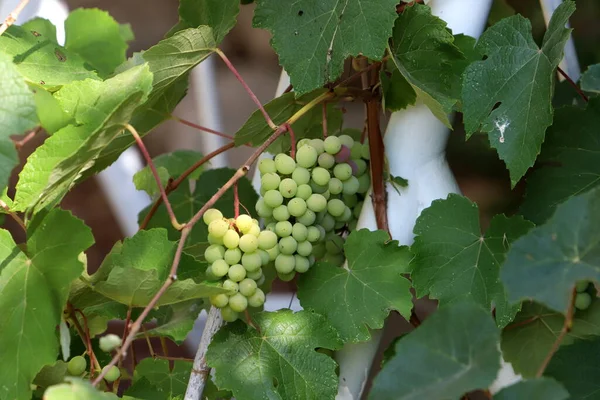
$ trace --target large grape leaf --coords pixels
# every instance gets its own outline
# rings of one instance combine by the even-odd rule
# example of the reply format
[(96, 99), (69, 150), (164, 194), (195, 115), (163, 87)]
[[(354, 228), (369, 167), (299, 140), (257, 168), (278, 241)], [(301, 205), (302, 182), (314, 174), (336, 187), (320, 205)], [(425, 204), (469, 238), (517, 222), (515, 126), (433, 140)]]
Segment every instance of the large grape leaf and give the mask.
[(58, 341), (55, 329), (61, 321), (63, 308), (66, 303), (70, 285), (83, 271), (83, 265), (78, 259), (78, 255), (92, 245), (94, 241), (90, 230), (83, 222), (64, 210), (54, 209), (47, 216), (34, 219), (30, 224), (25, 252), (14, 242), (9, 232), (5, 230), (0, 230), (0, 313), (0, 333), (0, 359), (0, 399), (31, 399), (30, 385), (41, 368), (56, 361), (58, 353)]
[(172, 370), (168, 360), (146, 358), (136, 366), (132, 388), (127, 391), (127, 395), (137, 396), (136, 383), (143, 381), (149, 382), (154, 390), (154, 394), (151, 400), (169, 400), (181, 395), (185, 394), (190, 373), (192, 369), (192, 363), (184, 361), (174, 361)]
[[(66, 378), (67, 382), (52, 386), (45, 391), (44, 396), (44, 400), (118, 400), (120, 399), (117, 395), (110, 392), (102, 392), (92, 386), (90, 382), (79, 378), (71, 377)], [(122, 399), (127, 400), (132, 398), (125, 396)]]
[[(168, 277), (178, 243), (167, 240), (167, 232), (164, 228), (140, 231), (130, 238), (126, 238), (121, 245), (115, 247), (107, 257), (97, 272), (91, 276), (91, 284), (95, 291), (108, 298), (129, 306), (138, 307), (143, 307), (147, 305)], [(166, 291), (156, 305), (167, 305), (225, 292), (217, 283), (205, 282), (202, 271), (206, 269), (206, 265), (198, 262), (190, 256), (183, 254), (179, 265), (178, 278)]]
[(569, 306), (572, 291), (575, 284), (582, 280), (600, 281), (600, 227), (597, 222), (600, 217), (600, 189), (595, 189), (584, 194), (571, 198), (557, 207), (555, 214), (546, 223), (535, 228), (514, 242), (509, 251), (501, 271), (500, 276), (508, 292), (508, 300), (512, 302), (528, 298), (544, 304), (554, 310), (565, 313)]
[(23, 29), (30, 31), (37, 37), (42, 36), (43, 40), (47, 40), (58, 44), (56, 29), (52, 22), (47, 19), (36, 17), (26, 22), (21, 25)]
[(596, 94), (600, 93), (600, 64), (596, 64), (588, 67), (588, 68), (582, 75), (580, 81), (581, 89), (587, 92)]
[(493, 396), (495, 400), (535, 399), (554, 400), (564, 400), (570, 398), (569, 393), (559, 382), (549, 378), (544, 377), (525, 381), (521, 381), (503, 389)]
[(397, 85), (403, 78), (409, 85), (399, 84), (398, 90), (407, 90), (412, 94), (404, 96), (415, 97), (427, 105), (435, 116), (447, 126), (451, 127), (448, 115), (460, 97), (460, 75), (462, 71), (457, 69), (454, 64), (466, 59), (454, 43), (454, 38), (451, 32), (447, 29), (444, 21), (432, 15), (429, 7), (418, 4), (406, 8), (396, 21), (390, 47), (392, 58), (400, 74), (395, 76)]
[(86, 61), (76, 53), (68, 50), (56, 43), (55, 31), (47, 37), (40, 32), (30, 30), (20, 26), (12, 25), (0, 38), (0, 50), (12, 57), (18, 71), (28, 82), (44, 86), (48, 90), (55, 90), (68, 83), (79, 80), (90, 79), (98, 79), (97, 74), (86, 67)]
[(123, 124), (128, 123), (136, 107), (144, 102), (151, 88), (152, 75), (145, 64), (131, 69), (103, 82), (91, 80), (72, 83), (63, 87), (57, 96), (67, 114), (71, 115), (77, 124), (69, 125), (54, 134), (28, 158), (27, 163), (20, 174), (15, 201), (15, 210), (23, 210), (29, 209), (35, 212), (62, 198), (82, 172), (90, 168), (100, 153), (116, 135), (124, 130)]
[(254, 323), (260, 331), (240, 321), (225, 326), (214, 336), (207, 353), (207, 364), (215, 370), (215, 382), (220, 389), (230, 389), (237, 400), (274, 399), (285, 399), (296, 398), (320, 400), (334, 399), (337, 392), (338, 379), (335, 372), (336, 363), (327, 355), (316, 352), (315, 348), (323, 348), (333, 350), (340, 348), (342, 344), (336, 333), (323, 316), (307, 311), (292, 313), (289, 309), (271, 313), (261, 312), (254, 315)]
[(553, 125), (549, 128), (539, 161), (541, 161), (541, 168), (534, 170), (527, 179), (527, 193), (521, 211), (527, 218), (538, 224), (547, 220), (553, 213), (557, 205), (571, 197), (580, 194), (597, 187), (600, 183), (600, 143), (598, 139), (598, 128), (600, 124), (600, 98), (592, 98), (585, 109), (571, 106), (558, 109), (555, 115)]
[[(511, 364), (516, 372), (526, 377), (534, 377), (537, 371), (552, 348), (564, 324), (564, 316), (560, 313), (550, 310), (543, 306), (532, 302), (525, 302), (521, 311), (517, 315), (513, 324), (506, 327), (503, 332), (501, 346), (504, 359)], [(575, 312), (571, 331), (565, 337), (561, 344), (565, 345), (570, 344), (576, 339), (600, 336), (600, 302), (596, 300), (592, 304), (590, 308), (584, 311), (579, 310)]]
[(575, 9), (575, 3), (569, 0), (562, 3), (554, 12), (540, 49), (533, 40), (530, 21), (520, 15), (509, 17), (492, 26), (481, 36), (476, 49), (487, 57), (484, 61), (474, 62), (465, 70), (462, 97), (465, 128), (468, 136), (479, 130), (488, 134), (491, 145), (496, 148), (501, 159), (506, 162), (513, 187), (534, 162), (540, 151), (546, 129), (552, 122), (552, 101), (554, 72), (563, 56), (563, 47), (571, 31), (565, 28), (566, 22)]
[(295, 91), (301, 94), (309, 92), (337, 79), (343, 71), (344, 61), (350, 56), (362, 55), (376, 61), (382, 58), (396, 18), (397, 0), (299, 0), (292, 3), (276, 0), (261, 0), (257, 2), (253, 23), (255, 27), (269, 30), (273, 35), (271, 43), (279, 57), (280, 64), (288, 72)]
[(78, 54), (97, 71), (100, 76), (105, 77), (112, 73), (116, 67), (125, 61), (126, 57), (127, 43), (121, 35), (121, 29), (119, 24), (105, 11), (97, 9), (76, 9), (70, 13), (65, 22), (65, 48)]
[(570, 395), (569, 399), (574, 400), (586, 400), (597, 399), (600, 391), (600, 366), (596, 355), (600, 353), (600, 338), (593, 341), (581, 340), (567, 346), (561, 347), (553, 357), (545, 371), (545, 375), (553, 378), (562, 383), (568, 391)]
[(189, 333), (192, 329), (201, 311), (211, 305), (199, 299), (195, 299), (189, 301), (161, 307), (154, 312), (150, 314), (149, 318), (156, 318), (156, 326), (142, 333), (138, 334), (138, 338), (151, 337), (167, 337), (179, 345), (183, 343)]
[(482, 235), (480, 225), (478, 207), (466, 198), (451, 193), (446, 200), (435, 200), (430, 207), (424, 210), (417, 220), (414, 230), (416, 237), (411, 249), (415, 255), (410, 265), (413, 283), (418, 297), (427, 295), (440, 301), (440, 305), (449, 304), (465, 297), (469, 298), (490, 311), (494, 306), (497, 325), (501, 327), (509, 323), (514, 317), (520, 306), (508, 304), (504, 286), (499, 279), (500, 266), (511, 243), (532, 228), (533, 224), (517, 216), (509, 218), (503, 215), (498, 215), (493, 218), (487, 231)]
[(240, 4), (240, 0), (180, 0), (179, 5), (179, 22), (166, 35), (171, 36), (177, 32), (189, 28), (196, 28), (202, 25), (210, 26), (213, 32), (215, 43), (219, 44), (231, 29), (235, 26)]
[(396, 343), (394, 356), (384, 364), (382, 371), (375, 377), (369, 398), (374, 400), (433, 399), (443, 399), (458, 398), (467, 392), (477, 389), (486, 389), (495, 380), (500, 364), (500, 356), (498, 348), (499, 331), (488, 311), (473, 302), (463, 301), (441, 308), (428, 318), (413, 332), (403, 337)]
[(412, 295), (410, 291), (410, 282), (401, 275), (407, 272), (410, 255), (408, 247), (398, 245), (398, 241), (389, 241), (389, 235), (384, 231), (371, 232), (367, 229), (351, 232), (346, 241), (344, 247), (348, 263), (348, 270), (323, 262), (317, 264), (306, 273), (301, 275), (298, 286), (298, 297), (304, 309), (311, 309), (327, 317), (344, 342), (356, 342), (368, 340), (371, 336), (369, 330), (383, 327), (385, 319), (391, 310), (396, 310), (408, 320), (410, 316), (412, 307)]

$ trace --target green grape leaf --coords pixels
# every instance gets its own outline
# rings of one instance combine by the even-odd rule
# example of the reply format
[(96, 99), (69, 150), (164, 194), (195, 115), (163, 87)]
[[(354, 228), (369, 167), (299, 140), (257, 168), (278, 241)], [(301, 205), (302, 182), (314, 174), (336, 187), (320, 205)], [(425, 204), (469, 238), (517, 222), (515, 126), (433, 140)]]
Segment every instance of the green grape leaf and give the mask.
[(416, 103), (417, 95), (408, 81), (405, 79), (397, 68), (393, 67), (393, 68), (389, 77), (383, 69), (380, 74), (380, 78), (383, 95), (382, 104), (385, 109), (392, 111), (398, 111)]
[(119, 33), (122, 40), (127, 43), (133, 41), (135, 38), (135, 36), (131, 26), (131, 24), (127, 23), (123, 24), (119, 24)]
[(167, 337), (180, 346), (192, 329), (197, 318), (202, 309), (206, 308), (207, 305), (201, 300), (195, 299), (189, 301), (161, 307), (156, 311), (150, 314), (150, 318), (156, 318), (157, 326), (137, 335), (140, 339), (146, 336), (153, 337)]
[(597, 140), (597, 133), (600, 122), (600, 98), (592, 98), (585, 109), (571, 106), (558, 109), (555, 114), (554, 123), (548, 130), (539, 160), (543, 163), (541, 168), (534, 170), (527, 179), (527, 193), (521, 211), (524, 216), (537, 224), (544, 223), (554, 212), (557, 205), (572, 197), (597, 187), (600, 183), (600, 144)]
[(42, 37), (46, 40), (58, 44), (57, 38), (56, 27), (51, 23), (53, 22), (43, 18), (37, 17), (27, 21), (21, 25), (23, 29), (28, 30), (36, 37)]
[(39, 387), (44, 388), (61, 383), (63, 382), (67, 373), (67, 363), (61, 360), (57, 360), (54, 364), (49, 364), (44, 366), (37, 374), (32, 383)]
[(71, 284), (83, 271), (83, 265), (78, 259), (78, 255), (92, 245), (94, 241), (90, 230), (83, 222), (64, 210), (54, 209), (44, 217), (35, 218), (30, 224), (28, 231), (27, 252), (22, 252), (7, 230), (0, 230), (0, 314), (4, 316), (0, 321), (0, 359), (0, 399), (31, 399), (30, 385), (43, 366), (56, 362), (59, 348), (56, 328), (60, 322)]
[[(170, 179), (174, 179), (180, 176), (189, 168), (202, 158), (202, 154), (198, 152), (190, 150), (179, 150), (173, 152), (160, 155), (153, 159), (154, 164), (161, 179), (161, 182), (164, 188)], [(159, 194), (155, 179), (148, 165), (147, 166), (135, 174), (133, 178), (134, 183), (137, 189), (146, 191), (152, 197)], [(202, 166), (189, 175), (187, 179), (197, 180), (205, 166)]]
[(71, 377), (66, 378), (68, 383), (62, 383), (51, 387), (46, 390), (44, 394), (44, 400), (118, 400), (117, 395), (109, 392), (104, 392), (100, 391), (91, 385), (91, 382), (79, 378)]
[(407, 272), (410, 254), (407, 246), (399, 246), (397, 241), (390, 241), (389, 236), (385, 231), (370, 232), (367, 228), (350, 233), (344, 245), (345, 252), (348, 262), (348, 269), (341, 268), (325, 262), (319, 263), (306, 273), (301, 275), (298, 286), (298, 297), (304, 309), (311, 309), (327, 317), (344, 342), (357, 342), (369, 340), (371, 336), (369, 330), (382, 328), (386, 317), (391, 310), (396, 310), (407, 319), (411, 318), (412, 296), (410, 292), (410, 282), (401, 275)]
[(179, 5), (179, 23), (174, 26), (167, 34), (168, 37), (184, 29), (191, 28), (196, 28), (202, 25), (210, 26), (212, 29), (215, 41), (217, 45), (222, 41), (230, 30), (235, 26), (240, 4), (239, 0), (180, 0)]
[[(129, 306), (138, 307), (145, 307), (164, 283), (168, 277), (176, 249), (177, 243), (168, 240), (165, 228), (140, 231), (130, 238), (126, 238), (121, 245), (115, 247), (96, 273), (91, 276), (91, 284), (95, 291), (110, 299)], [(177, 303), (193, 299), (206, 297), (225, 292), (217, 283), (204, 282), (201, 271), (206, 269), (205, 265), (200, 264), (189, 255), (183, 254), (181, 258), (177, 281), (171, 285), (157, 303), (158, 306)], [(192, 277), (194, 271), (196, 276)]]
[(492, 4), (488, 18), (488, 24), (491, 25), (498, 23), (502, 19), (515, 15), (516, 12), (513, 7), (509, 4), (507, 0), (493, 0)]
[(534, 399), (555, 400), (565, 400), (570, 398), (569, 393), (559, 382), (549, 378), (543, 377), (541, 378), (518, 382), (501, 390), (501, 391), (494, 395), (494, 400)]
[(120, 25), (105, 11), (97, 9), (84, 9), (80, 8), (71, 12), (65, 22), (65, 48), (78, 54), (97, 71), (101, 77), (106, 77), (112, 73), (116, 67), (125, 61), (126, 57), (127, 43), (123, 37)]
[(28, 82), (43, 86), (48, 90), (57, 90), (63, 85), (75, 81), (87, 79), (98, 79), (96, 73), (88, 69), (85, 60), (75, 52), (66, 49), (56, 43), (55, 30), (51, 30), (47, 23), (44, 24), (45, 33), (30, 30), (25, 27), (13, 25), (0, 37), (0, 48), (5, 53), (11, 56), (18, 71)]
[(562, 347), (554, 355), (545, 371), (545, 375), (553, 378), (562, 383), (570, 395), (569, 399), (574, 400), (583, 400), (596, 399), (600, 390), (600, 367), (595, 356), (600, 350), (600, 338), (593, 341), (580, 340), (571, 345)]
[(152, 77), (147, 66), (140, 66), (129, 70), (103, 82), (91, 80), (75, 82), (66, 86), (56, 95), (64, 110), (73, 117), (77, 125), (69, 125), (54, 134), (28, 158), (27, 163), (21, 172), (15, 197), (15, 209), (22, 211), (28, 209), (36, 212), (48, 205), (61, 199), (68, 191), (82, 172), (90, 168), (102, 149), (107, 146), (113, 138), (124, 130), (123, 124), (128, 123), (133, 112), (138, 105), (144, 102), (150, 90)]
[(203, 392), (204, 400), (227, 400), (232, 398), (233, 396), (231, 392), (226, 390), (222, 390), (218, 388), (215, 384), (212, 379), (208, 379), (205, 387)]
[[(264, 108), (270, 116), (275, 124), (279, 125), (284, 123), (305, 105), (312, 100), (325, 92), (324, 88), (296, 98), (296, 93), (287, 93), (267, 103)], [(254, 146), (258, 146), (265, 142), (273, 133), (260, 110), (256, 110), (236, 133), (234, 139), (236, 146), (241, 146), (249, 143)], [(323, 134), (322, 127), (323, 123), (322, 112), (322, 107), (315, 107), (296, 122), (291, 125), (297, 141), (303, 138), (321, 138)], [(338, 132), (341, 128), (342, 120), (342, 112), (332, 104), (327, 105), (327, 126), (330, 133)], [(277, 139), (269, 146), (268, 151), (274, 154), (291, 151), (291, 141), (288, 134)]]
[[(201, 174), (195, 185), (194, 192), (186, 185), (182, 185), (176, 190), (170, 193), (169, 198), (175, 214), (180, 222), (188, 221), (214, 194), (220, 188), (235, 174), (235, 170), (227, 168), (206, 171)], [(192, 227), (184, 252), (203, 259), (204, 250), (209, 245), (207, 239), (208, 230), (206, 225), (201, 221)], [(252, 216), (256, 217), (254, 206), (259, 198), (248, 179), (242, 178), (238, 183), (238, 191), (240, 202), (245, 208), (249, 210)], [(178, 240), (181, 233), (173, 228), (163, 203), (148, 224), (147, 229), (160, 227), (168, 230), (170, 240)], [(215, 204), (212, 208), (217, 208), (226, 216), (234, 216), (233, 197), (233, 191), (229, 190)], [(151, 207), (147, 207), (138, 215), (141, 223)]]
[[(532, 302), (525, 302), (521, 310), (517, 315), (513, 323), (503, 330), (501, 347), (504, 359), (511, 364), (516, 372), (526, 377), (534, 377), (537, 371), (552, 348), (557, 339), (564, 324), (564, 316), (560, 313), (550, 310), (543, 306)], [(600, 301), (595, 300), (589, 308), (583, 311), (579, 310), (575, 313), (571, 330), (560, 344), (565, 345), (571, 344), (576, 339), (600, 336)]]
[(376, 61), (382, 58), (396, 18), (396, 0), (320, 0), (300, 0), (293, 3), (283, 2), (279, 0), (259, 0), (256, 6), (253, 23), (255, 27), (269, 30), (273, 36), (271, 43), (278, 55), (281, 65), (289, 74), (294, 90), (300, 94), (307, 93), (337, 79), (342, 74), (344, 62), (348, 57), (362, 55)]
[(507, 251), (513, 241), (533, 227), (531, 223), (518, 216), (508, 218), (503, 215), (496, 215), (492, 220), (490, 226), (485, 234), (481, 234), (478, 206), (460, 195), (450, 194), (447, 199), (434, 201), (431, 206), (423, 211), (417, 220), (414, 230), (416, 237), (411, 249), (415, 255), (410, 265), (413, 283), (418, 297), (427, 295), (431, 298), (439, 300), (442, 306), (466, 297), (489, 310), (495, 307), (496, 322), (500, 328), (511, 322), (520, 307), (508, 303), (504, 286), (499, 280), (499, 272)]
[(423, 102), (439, 120), (447, 126), (451, 127), (448, 115), (460, 97), (460, 75), (462, 71), (457, 71), (453, 64), (465, 58), (458, 48), (453, 44), (454, 38), (451, 32), (447, 29), (444, 21), (432, 15), (429, 7), (418, 4), (406, 8), (396, 21), (390, 47), (392, 59), (399, 72), (405, 80), (397, 89), (411, 91), (402, 97), (413, 97)]
[(587, 92), (596, 94), (600, 94), (600, 64), (596, 64), (588, 67), (588, 68), (582, 75), (580, 81), (581, 89)]
[(554, 72), (563, 56), (563, 48), (571, 31), (564, 26), (575, 9), (575, 2), (566, 0), (554, 12), (540, 49), (533, 40), (530, 21), (520, 15), (504, 19), (487, 30), (481, 37), (477, 45), (478, 51), (488, 57), (484, 61), (473, 62), (465, 71), (462, 92), (464, 122), (468, 137), (478, 130), (488, 133), (491, 146), (496, 148), (501, 159), (505, 160), (513, 187), (534, 162), (540, 151), (546, 129), (552, 122), (552, 101)]
[(527, 298), (541, 303), (554, 310), (565, 313), (568, 309), (573, 288), (578, 281), (585, 280), (600, 281), (600, 248), (598, 244), (600, 229), (596, 221), (600, 216), (600, 189), (595, 189), (584, 194), (571, 198), (557, 207), (555, 214), (543, 225), (538, 226), (514, 242), (509, 251), (500, 273), (501, 278), (508, 292), (508, 300), (512, 302)]
[(33, 89), (33, 96), (37, 112), (37, 116), (41, 125), (47, 133), (51, 135), (62, 128), (66, 126), (71, 122), (71, 117), (62, 108), (58, 100), (49, 92), (40, 86), (29, 84)]
[(342, 343), (334, 330), (321, 315), (307, 311), (293, 313), (289, 310), (281, 310), (276, 312), (262, 312), (254, 314), (253, 323), (259, 328), (260, 332), (240, 321), (224, 326), (214, 337), (207, 351), (207, 364), (215, 370), (215, 382), (219, 388), (231, 390), (237, 400), (302, 398), (303, 399), (334, 399), (337, 392), (338, 379), (335, 372), (336, 363), (327, 355), (316, 352), (315, 348), (339, 349)]
[(458, 398), (467, 392), (478, 389), (486, 389), (495, 380), (500, 364), (500, 356), (498, 348), (499, 332), (489, 312), (473, 302), (462, 301), (439, 309), (429, 317), (413, 332), (401, 338), (395, 346), (395, 354), (384, 366), (374, 380), (369, 399), (381, 400), (392, 399), (396, 400), (420, 398), (425, 399), (439, 399)]
[[(174, 361), (173, 368), (169, 368), (169, 360), (146, 358), (136, 366), (135, 371), (133, 384), (135, 385), (139, 380), (145, 380), (151, 383), (156, 389), (155, 395), (151, 398), (154, 400), (168, 400), (181, 395), (185, 394), (189, 377), (192, 367), (192, 363), (184, 361)], [(127, 394), (136, 395), (128, 390)]]

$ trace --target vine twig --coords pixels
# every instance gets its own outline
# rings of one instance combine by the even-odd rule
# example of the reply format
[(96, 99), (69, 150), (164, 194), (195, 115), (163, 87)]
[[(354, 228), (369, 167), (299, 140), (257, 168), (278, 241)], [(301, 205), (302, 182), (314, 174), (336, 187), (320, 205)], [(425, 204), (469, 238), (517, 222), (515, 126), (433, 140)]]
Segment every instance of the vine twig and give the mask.
[(559, 67), (558, 65), (557, 70), (565, 79), (576, 91), (583, 100), (587, 103), (589, 99), (580, 88), (567, 73)]
[[(78, 309), (74, 309), (70, 303), (67, 303), (67, 309), (69, 313), (71, 319), (77, 331), (84, 343), (87, 352), (90, 359), (90, 374), (91, 376), (95, 368), (100, 371), (100, 366), (98, 362), (92, 347), (88, 324), (87, 319), (82, 311)], [(75, 314), (77, 311), (80, 315), (84, 323), (84, 327), (82, 328)]]
[(238, 184), (237, 182), (233, 184), (234, 203), (233, 201), (234, 207), (234, 218), (238, 219), (240, 212), (240, 204), (238, 190)]
[(327, 138), (328, 134), (328, 130), (327, 113), (327, 104), (325, 103), (323, 103), (322, 108), (322, 123), (323, 137), (326, 138)]
[(11, 218), (16, 221), (18, 225), (22, 228), (25, 233), (27, 233), (27, 228), (24, 222), (17, 214), (10, 210), (9, 206), (4, 202), (5, 201), (0, 200), (0, 207), (4, 209)]
[(25, 7), (28, 4), (29, 0), (21, 0), (17, 6), (15, 8), (6, 18), (3, 23), (0, 27), (0, 35), (2, 35), (9, 27), (15, 23), (19, 15)]
[(38, 127), (34, 129), (28, 133), (20, 140), (15, 140), (14, 143), (16, 149), (19, 150), (26, 144), (31, 140), (42, 130), (42, 126), (38, 126)]
[(384, 146), (379, 124), (379, 102), (375, 100), (367, 101), (367, 128), (369, 140), (371, 167), (371, 174), (373, 190), (372, 197), (374, 210), (378, 229), (386, 230), (389, 234), (389, 228), (387, 216), (387, 202), (386, 189), (384, 179)]
[[(203, 126), (184, 119), (171, 114), (167, 115), (172, 119), (182, 124), (193, 128), (199, 130), (209, 133), (234, 141), (235, 137)], [(251, 145), (247, 143), (243, 145), (246, 146), (251, 147)]]

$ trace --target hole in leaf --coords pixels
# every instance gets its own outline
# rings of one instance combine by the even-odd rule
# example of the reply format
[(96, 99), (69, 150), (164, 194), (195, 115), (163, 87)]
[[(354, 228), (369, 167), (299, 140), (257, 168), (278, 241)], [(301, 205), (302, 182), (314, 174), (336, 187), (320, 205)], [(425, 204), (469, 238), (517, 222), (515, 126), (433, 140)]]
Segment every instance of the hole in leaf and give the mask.
[(298, 12), (298, 16), (303, 16), (304, 12), (303, 10), (299, 10)]
[(492, 108), (492, 111), (497, 110), (495, 109), (499, 108), (502, 103), (501, 102), (497, 102)]
[(273, 385), (276, 389), (277, 388), (279, 384), (277, 378), (275, 377), (273, 377)]

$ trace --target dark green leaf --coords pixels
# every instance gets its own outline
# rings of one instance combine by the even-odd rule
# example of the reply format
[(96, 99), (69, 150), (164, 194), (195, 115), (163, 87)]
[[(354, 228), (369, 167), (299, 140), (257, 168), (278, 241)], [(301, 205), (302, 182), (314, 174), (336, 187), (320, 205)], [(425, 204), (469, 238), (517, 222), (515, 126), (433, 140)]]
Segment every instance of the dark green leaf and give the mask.
[(42, 38), (42, 40), (47, 40), (54, 43), (58, 44), (57, 40), (56, 27), (49, 20), (42, 18), (37, 17), (25, 22), (22, 26), (22, 28), (31, 32), (34, 36)]
[(390, 111), (397, 111), (403, 109), (415, 103), (417, 96), (409, 82), (405, 79), (397, 68), (393, 67), (392, 73), (390, 77), (383, 71), (381, 72), (380, 77), (383, 93), (383, 106)]
[(67, 363), (61, 360), (59, 360), (52, 364), (46, 365), (39, 371), (34, 379), (33, 384), (45, 389), (46, 388), (53, 385), (58, 384), (63, 382), (65, 377), (67, 374)]
[(202, 309), (210, 305), (201, 300), (196, 299), (188, 301), (161, 307), (150, 315), (150, 318), (156, 318), (157, 326), (137, 335), (140, 339), (146, 336), (153, 337), (167, 337), (179, 345), (181, 345), (186, 338), (188, 334), (192, 329), (197, 318)]
[(341, 342), (334, 330), (322, 316), (308, 311), (292, 313), (289, 309), (271, 313), (264, 312), (255, 314), (253, 323), (260, 328), (260, 332), (240, 321), (225, 326), (215, 335), (208, 349), (207, 358), (208, 365), (215, 369), (215, 381), (219, 388), (231, 390), (236, 400), (275, 399), (297, 398), (319, 400), (334, 399), (337, 392), (338, 379), (335, 372), (336, 364), (329, 356), (314, 351), (319, 347), (333, 350), (341, 347)]
[(401, 275), (407, 272), (410, 255), (408, 247), (398, 245), (398, 241), (389, 241), (389, 235), (384, 231), (371, 232), (367, 229), (351, 232), (344, 246), (348, 264), (348, 269), (341, 268), (325, 262), (317, 264), (306, 273), (301, 275), (298, 287), (298, 298), (304, 308), (313, 310), (327, 317), (344, 342), (356, 342), (368, 340), (371, 336), (368, 330), (382, 328), (386, 317), (391, 310), (399, 311), (406, 319), (410, 318), (412, 306), (412, 295), (410, 291), (410, 282)]
[(553, 89), (553, 74), (563, 55), (563, 47), (571, 31), (565, 28), (566, 22), (575, 9), (575, 2), (566, 0), (554, 12), (540, 49), (533, 40), (530, 21), (519, 15), (504, 19), (484, 32), (477, 45), (478, 51), (487, 56), (486, 60), (472, 63), (465, 71), (462, 94), (464, 121), (468, 136), (479, 130), (488, 133), (490, 142), (509, 169), (511, 181), (514, 186), (534, 162), (540, 151), (546, 129), (552, 122), (553, 109), (551, 104)]
[(581, 86), (581, 89), (587, 92), (596, 93), (600, 93), (600, 64), (596, 64), (588, 67), (588, 69), (582, 74), (580, 82)]
[(49, 92), (40, 86), (30, 84), (35, 94), (33, 94), (38, 117), (41, 125), (47, 133), (52, 134), (71, 123), (72, 116), (69, 116), (62, 108), (58, 100)]
[(538, 399), (551, 400), (564, 400), (573, 397), (569, 397), (569, 392), (559, 383), (552, 379), (543, 377), (541, 378), (518, 382), (510, 386), (505, 388), (498, 393), (494, 395), (494, 400)]
[(278, 55), (280, 63), (289, 74), (295, 91), (301, 94), (307, 93), (337, 79), (343, 71), (344, 61), (350, 56), (362, 55), (374, 60), (379, 60), (383, 56), (388, 38), (391, 36), (396, 13), (397, 0), (320, 0), (300, 0), (293, 3), (277, 0), (259, 0), (257, 4), (253, 23), (255, 27), (269, 30), (274, 35), (271, 43)]
[(431, 298), (439, 299), (442, 306), (466, 297), (490, 311), (494, 306), (497, 324), (501, 327), (511, 322), (520, 307), (508, 304), (504, 286), (499, 280), (500, 268), (510, 245), (514, 240), (528, 231), (533, 225), (519, 216), (508, 218), (503, 215), (498, 215), (493, 218), (489, 228), (485, 234), (481, 233), (478, 207), (466, 198), (455, 194), (450, 194), (447, 199), (434, 201), (431, 206), (423, 211), (417, 220), (414, 230), (416, 237), (411, 249), (415, 256), (411, 262), (413, 284), (418, 298), (427, 295)]
[[(185, 394), (189, 377), (192, 367), (192, 363), (184, 361), (174, 361), (173, 369), (170, 369), (168, 360), (146, 358), (136, 366), (133, 385), (135, 385), (138, 381), (143, 379), (150, 383), (156, 390), (151, 400), (168, 400), (180, 395)], [(135, 395), (135, 394), (128, 391), (128, 394)]]
[(486, 389), (495, 380), (500, 364), (500, 356), (498, 348), (499, 331), (488, 311), (473, 303), (464, 301), (441, 308), (428, 318), (413, 332), (400, 339), (396, 345), (396, 355), (388, 361), (375, 379), (369, 398), (374, 400), (431, 399), (457, 399), (465, 393), (477, 389)]
[(215, 41), (218, 45), (231, 29), (235, 26), (240, 4), (239, 0), (180, 0), (179, 7), (179, 22), (166, 36), (171, 36), (181, 30), (189, 28), (197, 28), (202, 25), (211, 26)]

